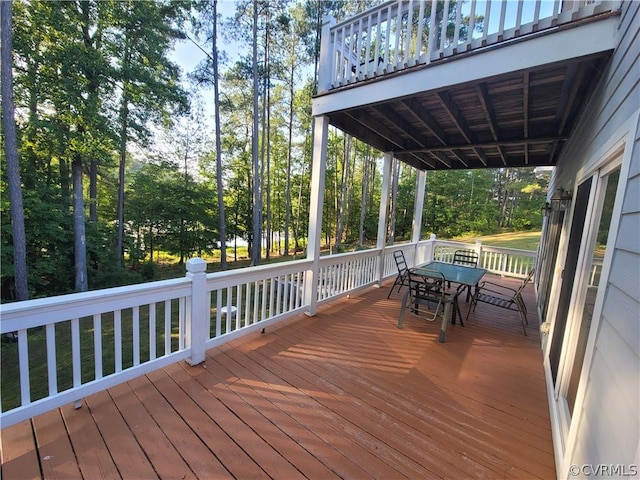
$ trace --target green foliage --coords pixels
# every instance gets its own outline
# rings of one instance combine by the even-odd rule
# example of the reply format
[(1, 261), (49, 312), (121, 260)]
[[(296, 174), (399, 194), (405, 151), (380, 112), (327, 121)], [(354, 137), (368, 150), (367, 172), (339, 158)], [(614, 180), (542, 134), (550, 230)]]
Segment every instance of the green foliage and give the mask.
[[(15, 92), (24, 196), (30, 295), (41, 296), (71, 292), (74, 285), (74, 254), (71, 185), (71, 164), (81, 158), (85, 173), (87, 269), (90, 289), (127, 284), (155, 278), (159, 251), (183, 261), (193, 255), (218, 255), (217, 193), (213, 133), (195, 95), (187, 98), (177, 66), (167, 57), (173, 43), (185, 37), (188, 2), (140, 2), (107, 0), (57, 3), (40, 1), (14, 3)], [(289, 252), (303, 252), (308, 232), (312, 146), (311, 107), (322, 17), (329, 13), (340, 19), (367, 8), (372, 2), (259, 2), (260, 132), (253, 132), (252, 78), (246, 57), (220, 71), (220, 97), (223, 195), (228, 242), (236, 237), (252, 242), (254, 174), (251, 155), (252, 137), (259, 138), (264, 232), (270, 234), (275, 254), (281, 250), (288, 218)], [(480, 235), (508, 229), (538, 229), (541, 223), (540, 209), (548, 181), (529, 170), (493, 170), (428, 172), (422, 232), (448, 237), (471, 232)], [(322, 226), (323, 240), (334, 245), (339, 221), (343, 176), (346, 180), (341, 243), (365, 246), (376, 241), (381, 194), (382, 154), (353, 138), (348, 165), (345, 161), (345, 140), (342, 133), (330, 128)], [(397, 241), (411, 237), (417, 172), (402, 164), (398, 179), (393, 230)], [(9, 215), (0, 218), (2, 301), (12, 300), (13, 253)], [(233, 22), (222, 22), (223, 40), (231, 36), (249, 42), (253, 2), (238, 2)], [(117, 249), (119, 166), (124, 179), (124, 265), (119, 269)], [(204, 15), (195, 27), (210, 43), (211, 26)], [(198, 81), (210, 82), (210, 61), (200, 67)], [(6, 182), (2, 178), (2, 212), (9, 212)], [(213, 3), (204, 0), (197, 5), (208, 9)]]

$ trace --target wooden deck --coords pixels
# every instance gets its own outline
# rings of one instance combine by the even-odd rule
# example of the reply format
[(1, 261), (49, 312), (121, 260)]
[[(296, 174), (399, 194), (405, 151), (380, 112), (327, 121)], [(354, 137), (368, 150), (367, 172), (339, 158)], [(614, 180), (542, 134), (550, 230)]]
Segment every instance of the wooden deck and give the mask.
[(193, 367), (180, 363), (87, 398), (79, 411), (70, 405), (1, 431), (3, 479), (50, 478), (205, 478), (346, 479), (367, 478), (454, 478), (555, 478), (549, 416), (532, 287), (527, 287), (526, 299), (530, 309), (528, 335), (524, 336), (516, 314), (481, 303), (465, 326), (449, 325), (446, 344), (437, 343), (439, 323), (423, 323), (409, 316), (401, 330), (396, 327), (401, 295), (396, 293), (386, 300), (390, 282), (380, 289), (373, 288), (325, 306), (312, 318), (302, 315), (219, 348), (210, 350), (205, 364)]

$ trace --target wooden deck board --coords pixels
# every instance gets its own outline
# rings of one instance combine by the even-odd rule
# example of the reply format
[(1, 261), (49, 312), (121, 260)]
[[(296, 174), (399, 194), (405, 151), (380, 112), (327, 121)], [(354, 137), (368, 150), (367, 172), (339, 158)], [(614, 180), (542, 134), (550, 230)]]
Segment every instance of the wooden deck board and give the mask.
[(60, 479), (77, 478), (81, 478), (79, 466), (76, 460), (66, 428), (62, 418), (60, 410), (52, 410), (33, 419), (34, 425), (34, 429), (44, 478)]
[(118, 470), (119, 475), (123, 478), (158, 478), (156, 473), (134, 435), (120, 413), (109, 392), (100, 392), (85, 399), (86, 406), (81, 409), (85, 415), (87, 421), (95, 421), (108, 450)]
[[(396, 293), (386, 300), (390, 283), (379, 289), (373, 288), (321, 307), (316, 317), (299, 316), (207, 352), (206, 363), (193, 367), (181, 362), (87, 398), (85, 407), (75, 411), (71, 405), (2, 431), (2, 478), (99, 478), (355, 478), (554, 478), (555, 472), (541, 351), (535, 315), (530, 315), (529, 335), (524, 337), (517, 314), (481, 304), (464, 325), (449, 325), (445, 344), (438, 343), (439, 324), (406, 317), (403, 330), (396, 327), (401, 295)], [(526, 301), (533, 311), (533, 293), (530, 287)], [(463, 317), (469, 305), (462, 304)]]
[(38, 453), (34, 446), (33, 429), (31, 420), (22, 422), (0, 432), (0, 440), (1, 444), (0, 455), (2, 463), (2, 478), (36, 479), (41, 477)]
[(144, 406), (157, 423), (163, 432), (170, 432), (168, 438), (176, 450), (188, 465), (197, 478), (213, 477), (218, 478), (232, 478), (229, 472), (182, 418), (173, 409), (171, 405), (160, 393), (155, 386), (147, 377), (143, 376), (129, 382), (133, 390)]

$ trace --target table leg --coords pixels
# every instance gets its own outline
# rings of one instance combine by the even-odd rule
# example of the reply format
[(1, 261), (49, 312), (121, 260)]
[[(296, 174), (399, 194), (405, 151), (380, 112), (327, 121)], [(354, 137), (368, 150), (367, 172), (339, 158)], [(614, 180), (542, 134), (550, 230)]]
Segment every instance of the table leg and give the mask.
[(445, 303), (442, 321), (441, 325), (441, 329), (439, 338), (439, 342), (442, 343), (445, 341), (446, 331), (448, 321), (450, 313), (451, 305), (451, 301), (447, 300)]

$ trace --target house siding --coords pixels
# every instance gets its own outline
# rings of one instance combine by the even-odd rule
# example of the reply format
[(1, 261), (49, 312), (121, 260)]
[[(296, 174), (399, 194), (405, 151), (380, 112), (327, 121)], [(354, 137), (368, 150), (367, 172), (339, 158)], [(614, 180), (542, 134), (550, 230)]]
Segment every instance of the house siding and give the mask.
[(556, 170), (552, 184), (556, 188), (561, 186), (575, 188), (585, 173), (597, 168), (598, 152), (628, 125), (632, 141), (625, 145), (625, 156), (631, 154), (615, 244), (600, 318), (594, 319), (592, 325), (598, 325), (592, 351), (587, 353), (587, 375), (582, 402), (579, 398), (572, 419), (570, 439), (558, 464), (560, 478), (570, 478), (569, 465), (639, 465), (640, 413), (640, 147), (637, 118), (640, 107), (640, 37), (640, 2), (629, 2), (622, 3), (619, 30), (619, 43), (608, 66), (601, 77), (599, 85), (587, 106), (581, 123), (570, 141)]

